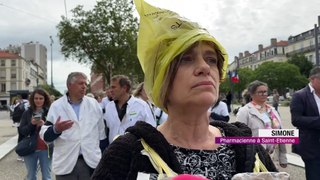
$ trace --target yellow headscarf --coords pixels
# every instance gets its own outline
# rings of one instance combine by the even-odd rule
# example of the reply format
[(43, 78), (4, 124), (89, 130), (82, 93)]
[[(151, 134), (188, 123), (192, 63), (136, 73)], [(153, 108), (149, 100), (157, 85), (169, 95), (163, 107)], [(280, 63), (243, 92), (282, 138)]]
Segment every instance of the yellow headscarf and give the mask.
[(228, 57), (225, 50), (216, 39), (209, 34), (206, 30), (202, 28), (196, 23), (179, 16), (178, 14), (169, 10), (158, 8), (151, 5), (142, 0), (134, 0), (138, 12), (140, 16), (139, 34), (138, 37), (137, 52), (139, 60), (145, 75), (144, 86), (146, 91), (154, 104), (165, 111), (167, 111), (159, 101), (161, 87), (165, 77), (166, 72), (170, 64), (176, 56), (180, 54), (197, 41), (209, 41), (215, 43), (223, 54), (224, 62), (221, 79), (225, 78), (226, 71), (228, 63)]

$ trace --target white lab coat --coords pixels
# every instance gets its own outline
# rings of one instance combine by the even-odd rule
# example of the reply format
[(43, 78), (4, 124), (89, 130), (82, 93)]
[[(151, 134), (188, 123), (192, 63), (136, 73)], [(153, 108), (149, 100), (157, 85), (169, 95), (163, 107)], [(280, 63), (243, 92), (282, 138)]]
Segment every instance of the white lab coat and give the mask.
[(106, 112), (104, 115), (104, 119), (106, 122), (106, 124), (109, 129), (109, 143), (111, 143), (114, 139), (116, 137), (119, 135), (123, 135), (125, 131), (128, 127), (134, 126), (137, 121), (144, 121), (150, 124), (155, 127), (156, 127), (156, 122), (153, 115), (150, 110), (148, 104), (144, 101), (138, 98), (131, 96), (131, 97), (127, 103), (128, 103), (126, 111), (126, 113), (123, 118), (121, 122), (120, 120), (117, 111), (116, 106), (114, 101), (109, 102), (106, 107)]
[(225, 116), (229, 116), (228, 107), (227, 109), (227, 104), (225, 102), (221, 101), (219, 101), (219, 104), (213, 108), (212, 107), (211, 112), (214, 112), (219, 115)]
[[(78, 158), (81, 148), (81, 152), (87, 165), (92, 168), (96, 168), (101, 158), (101, 151), (99, 147), (100, 140), (106, 139), (102, 111), (99, 104), (95, 99), (84, 96), (80, 106), (79, 120), (71, 105), (68, 101), (66, 94), (64, 96), (52, 103), (47, 116), (47, 121), (50, 121), (53, 125), (57, 121), (58, 117), (61, 117), (61, 121), (66, 120), (73, 120), (74, 123), (70, 129), (63, 131), (61, 135), (56, 139), (54, 141), (54, 147), (52, 164), (53, 172), (57, 175), (62, 175), (71, 173), (74, 168)], [(43, 136), (49, 126), (42, 126), (40, 133), (40, 136), (43, 140)]]

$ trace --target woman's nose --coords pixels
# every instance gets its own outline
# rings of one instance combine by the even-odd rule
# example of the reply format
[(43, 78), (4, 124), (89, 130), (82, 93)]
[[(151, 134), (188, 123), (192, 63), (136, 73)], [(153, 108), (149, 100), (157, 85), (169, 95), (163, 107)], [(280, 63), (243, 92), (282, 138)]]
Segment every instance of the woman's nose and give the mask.
[(196, 75), (209, 75), (210, 71), (210, 67), (207, 63), (203, 58), (202, 56), (198, 56), (197, 58), (196, 69), (195, 71)]

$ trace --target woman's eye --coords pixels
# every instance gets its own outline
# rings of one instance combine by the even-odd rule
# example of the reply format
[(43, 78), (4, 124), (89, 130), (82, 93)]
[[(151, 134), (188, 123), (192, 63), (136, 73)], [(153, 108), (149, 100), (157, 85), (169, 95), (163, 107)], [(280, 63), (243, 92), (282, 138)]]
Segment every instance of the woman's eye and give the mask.
[(183, 57), (182, 55), (181, 61), (184, 62), (188, 62), (193, 61), (193, 59), (192, 55), (184, 55)]
[(205, 57), (206, 62), (210, 65), (216, 65), (218, 61), (217, 60), (215, 57)]

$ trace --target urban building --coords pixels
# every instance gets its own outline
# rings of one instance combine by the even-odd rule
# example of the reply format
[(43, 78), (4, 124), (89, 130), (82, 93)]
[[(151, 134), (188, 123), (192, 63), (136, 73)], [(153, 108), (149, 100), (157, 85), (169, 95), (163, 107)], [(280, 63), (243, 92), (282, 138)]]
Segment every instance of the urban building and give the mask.
[(12, 91), (23, 90), (32, 90), (30, 76), (30, 63), (20, 56), (16, 54), (5, 51), (0, 51), (0, 101), (1, 105), (8, 105), (11, 103), (10, 100), (10, 92)]
[(93, 72), (91, 72), (90, 77), (91, 75), (90, 88), (90, 92), (94, 94), (96, 94), (103, 93), (105, 90), (105, 81), (102, 74), (97, 74)]
[(46, 47), (41, 44), (29, 42), (30, 43), (24, 43), (20, 46), (14, 46), (10, 45), (4, 50), (0, 51), (0, 105), (9, 105), (12, 97), (19, 94), (25, 96), (30, 92), (34, 90), (37, 86), (42, 84), (46, 84), (47, 74), (47, 51)]
[(30, 43), (23, 43), (21, 46), (21, 57), (34, 63), (38, 65), (41, 70), (42, 70), (43, 74), (40, 75), (45, 77), (43, 78), (46, 79), (47, 79), (47, 48), (43, 45), (38, 42), (34, 43), (32, 42), (28, 42)]
[(258, 44), (258, 50), (252, 53), (248, 52), (250, 51), (246, 51), (243, 53), (239, 53), (239, 56), (236, 56), (233, 64), (231, 69), (229, 65), (229, 70), (234, 70), (237, 68), (249, 68), (253, 70), (257, 68), (260, 65), (265, 62), (270, 62), (268, 61), (275, 62), (282, 62), (287, 61), (286, 53), (284, 48), (288, 45), (288, 41), (283, 40), (279, 41), (278, 42), (276, 38), (272, 38), (270, 41), (270, 45), (264, 48), (262, 44)]
[[(300, 54), (298, 53), (304, 54), (305, 57), (314, 64), (316, 64), (316, 41), (315, 32), (316, 28), (309, 30), (300, 34), (293, 36), (291, 36), (288, 38), (289, 44), (286, 48), (286, 53), (288, 57), (290, 57), (295, 54)], [(318, 45), (319, 45), (320, 39), (319, 32), (317, 35), (317, 39)], [(319, 31), (319, 25), (318, 28), (318, 33)], [(319, 46), (318, 47), (318, 52), (319, 50)]]
[(233, 62), (228, 66), (228, 71), (234, 71), (238, 68), (249, 68), (253, 70), (257, 68), (261, 63), (270, 61), (277, 62), (283, 62), (288, 60), (293, 55), (302, 53), (311, 62), (316, 65), (320, 65), (319, 58), (320, 51), (319, 53), (320, 45), (320, 16), (318, 16), (318, 25), (315, 23), (314, 28), (302, 33), (293, 36), (289, 36), (288, 41), (282, 41), (284, 40), (278, 42), (276, 38), (272, 38), (269, 46), (264, 48), (262, 44), (258, 44), (258, 50), (253, 53), (249, 53), (249, 51), (245, 51), (238, 54), (240, 55), (235, 57)]

